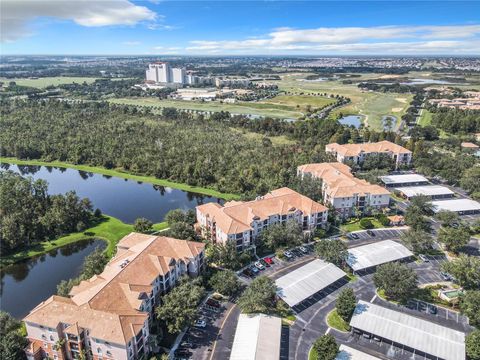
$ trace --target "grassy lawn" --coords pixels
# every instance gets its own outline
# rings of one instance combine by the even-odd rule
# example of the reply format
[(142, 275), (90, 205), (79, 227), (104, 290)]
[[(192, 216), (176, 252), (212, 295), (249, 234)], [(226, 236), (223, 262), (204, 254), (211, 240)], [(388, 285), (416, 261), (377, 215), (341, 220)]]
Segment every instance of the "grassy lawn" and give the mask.
[(327, 323), (330, 327), (342, 332), (347, 332), (351, 329), (350, 328), (349, 324), (342, 319), (338, 314), (336, 309), (333, 309), (327, 316)]
[(313, 347), (312, 347), (309, 352), (308, 356), (308, 360), (318, 360), (318, 355), (316, 351), (314, 351)]
[[(365, 230), (360, 227), (360, 219), (355, 219), (355, 220), (347, 222), (347, 223), (340, 225), (340, 229), (345, 232), (349, 232), (361, 230)], [(372, 217), (367, 217), (367, 219), (370, 219), (375, 228), (381, 228), (386, 227), (380, 223), (376, 218)]]
[(261, 103), (286, 105), (292, 108), (297, 108), (297, 104), (299, 109), (305, 110), (307, 106), (311, 106), (311, 108), (317, 108), (332, 104), (336, 100), (325, 97), (320, 96), (302, 95), (280, 95), (270, 99), (261, 102)]
[(108, 99), (113, 103), (144, 106), (163, 108), (164, 107), (171, 107), (184, 110), (209, 111), (217, 112), (222, 111), (228, 111), (234, 114), (246, 114), (269, 117), (282, 118), (298, 118), (303, 114), (293, 106), (264, 102), (239, 102), (231, 104), (221, 103), (218, 101), (205, 102), (195, 101), (169, 100), (160, 100), (156, 98), (133, 98)]
[[(17, 251), (16, 253), (0, 257), (0, 264), (1, 267), (13, 264), (13, 263), (46, 253), (52, 250), (81, 240), (94, 239), (100, 239), (107, 242), (107, 246), (106, 251), (109, 256), (112, 256), (118, 241), (126, 235), (133, 231), (133, 225), (124, 223), (118, 219), (103, 214), (103, 219), (98, 223), (82, 232), (78, 232), (63, 236), (57, 239), (50, 241), (46, 241), (40, 242), (22, 250)], [(154, 229), (159, 230), (167, 228), (167, 223), (164, 222), (155, 224)]]
[(227, 200), (238, 199), (241, 197), (235, 194), (223, 193), (212, 189), (192, 186), (163, 179), (158, 179), (154, 177), (137, 175), (125, 172), (120, 169), (112, 170), (99, 167), (83, 165), (78, 165), (57, 161), (48, 162), (37, 160), (22, 160), (10, 157), (8, 158), (0, 157), (0, 163), (6, 163), (20, 165), (28, 165), (51, 166), (63, 168), (68, 168), (105, 175), (149, 183), (173, 188), (185, 191), (206, 195), (221, 198)]
[(432, 113), (429, 111), (425, 109), (422, 109), (421, 111), (421, 115), (418, 121), (418, 125), (422, 126), (426, 126), (431, 125), (432, 117)]
[(298, 73), (294, 74), (283, 75), (280, 81), (275, 82), (281, 90), (306, 94), (311, 93), (317, 93), (338, 94), (352, 99), (350, 104), (332, 111), (332, 117), (336, 117), (338, 114), (365, 115), (364, 121), (371, 127), (377, 130), (383, 130), (381, 119), (384, 115), (391, 115), (395, 116), (399, 119), (405, 113), (412, 98), (411, 94), (386, 93), (363, 91), (357, 87), (356, 82), (367, 80), (373, 77), (379, 77), (383, 74), (360, 74), (360, 78), (352, 78), (354, 84), (343, 84), (341, 79), (330, 79), (326, 81), (318, 82), (299, 81), (310, 75), (307, 73)]
[(44, 88), (51, 85), (56, 86), (63, 84), (67, 84), (76, 83), (80, 84), (85, 82), (88, 83), (92, 83), (99, 78), (91, 77), (66, 77), (58, 76), (56, 77), (44, 77), (36, 79), (27, 79), (23, 78), (17, 79), (12, 79), (0, 78), (0, 80), (6, 83), (7, 85), (10, 81), (14, 81), (18, 85), (22, 86), (26, 86), (38, 88)]

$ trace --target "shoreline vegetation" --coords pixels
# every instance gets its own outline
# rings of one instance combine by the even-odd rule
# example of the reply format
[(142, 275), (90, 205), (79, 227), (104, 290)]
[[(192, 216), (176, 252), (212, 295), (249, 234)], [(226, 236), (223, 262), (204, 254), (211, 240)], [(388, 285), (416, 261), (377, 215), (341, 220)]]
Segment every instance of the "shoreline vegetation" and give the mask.
[(14, 165), (41, 166), (48, 166), (72, 169), (125, 179), (148, 183), (177, 189), (198, 194), (220, 198), (226, 200), (236, 200), (240, 199), (240, 195), (228, 193), (223, 193), (213, 189), (193, 186), (164, 179), (160, 179), (150, 176), (137, 175), (122, 171), (93, 166), (83, 165), (79, 165), (58, 161), (53, 161), (49, 162), (40, 160), (23, 160), (13, 157), (0, 157), (0, 164), (6, 163)]
[[(97, 239), (105, 241), (107, 244), (105, 251), (109, 259), (114, 253), (115, 247), (119, 240), (128, 234), (134, 231), (133, 224), (127, 224), (116, 218), (106, 215), (102, 215), (102, 220), (98, 222), (91, 227), (81, 232), (76, 232), (62, 236), (56, 239), (39, 242), (20, 249), (10, 254), (6, 255), (0, 257), (0, 270), (8, 266), (27, 259), (47, 253), (51, 251), (79, 241)], [(167, 229), (168, 225), (165, 221), (152, 225), (155, 232)]]

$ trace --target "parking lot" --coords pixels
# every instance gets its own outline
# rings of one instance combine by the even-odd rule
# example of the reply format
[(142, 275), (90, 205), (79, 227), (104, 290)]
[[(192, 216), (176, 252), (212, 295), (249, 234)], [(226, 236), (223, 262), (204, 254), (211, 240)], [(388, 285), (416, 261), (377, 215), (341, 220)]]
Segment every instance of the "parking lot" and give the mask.
[(385, 240), (390, 239), (397, 239), (401, 237), (408, 229), (408, 227), (394, 227), (390, 228), (386, 228), (366, 230), (355, 231), (348, 234), (349, 244), (348, 242), (349, 247), (357, 246), (372, 242)]

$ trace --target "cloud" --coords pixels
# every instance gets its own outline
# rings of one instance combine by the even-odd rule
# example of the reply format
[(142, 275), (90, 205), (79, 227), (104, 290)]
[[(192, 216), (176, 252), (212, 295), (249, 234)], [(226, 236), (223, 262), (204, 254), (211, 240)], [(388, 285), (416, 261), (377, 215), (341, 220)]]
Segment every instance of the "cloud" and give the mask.
[(71, 20), (80, 25), (87, 27), (96, 27), (116, 25), (133, 25), (145, 21), (153, 23), (161, 17), (147, 7), (136, 5), (127, 0), (104, 0), (100, 1), (84, 0), (2, 0), (1, 23), (1, 36), (2, 42), (11, 42), (21, 38), (32, 34), (29, 24), (32, 20), (43, 17), (65, 20)]
[(287, 52), (311, 54), (316, 53), (363, 53), (367, 54), (378, 53), (407, 54), (432, 53), (480, 53), (480, 25), (458, 25), (456, 26), (391, 26), (369, 27), (345, 27), (305, 29), (277, 28), (265, 36), (240, 40), (223, 40), (211, 41), (199, 40), (191, 41), (186, 50), (190, 52), (201, 52), (205, 51), (215, 53), (221, 52), (228, 53), (283, 53)]

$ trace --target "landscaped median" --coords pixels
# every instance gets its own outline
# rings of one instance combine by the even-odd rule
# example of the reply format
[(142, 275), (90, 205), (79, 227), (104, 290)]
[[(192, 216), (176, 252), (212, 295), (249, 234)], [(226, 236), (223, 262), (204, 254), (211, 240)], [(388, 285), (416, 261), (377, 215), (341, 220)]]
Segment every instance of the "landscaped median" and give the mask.
[(50, 162), (38, 160), (23, 160), (12, 157), (0, 157), (0, 163), (5, 163), (17, 165), (25, 165), (48, 166), (63, 168), (67, 168), (104, 175), (143, 182), (168, 187), (199, 194), (216, 197), (227, 200), (235, 200), (240, 198), (238, 194), (223, 193), (213, 189), (193, 186), (168, 180), (154, 178), (156, 177), (137, 175), (119, 170), (107, 169), (102, 167), (83, 165), (79, 165), (58, 161), (52, 161)]
[(364, 217), (366, 218), (358, 219), (353, 219), (341, 225), (340, 224), (340, 229), (345, 232), (350, 232), (364, 230), (368, 229), (361, 226), (361, 221), (365, 219), (370, 220), (371, 224), (374, 225), (370, 228), (383, 228), (387, 226), (381, 224), (379, 220), (374, 217)]
[[(124, 223), (118, 219), (103, 214), (100, 222), (82, 232), (78, 232), (63, 236), (57, 239), (49, 241), (43, 241), (32, 245), (27, 248), (22, 249), (11, 254), (0, 257), (0, 268), (4, 267), (29, 258), (40, 255), (72, 243), (84, 240), (93, 239), (100, 239), (107, 242), (106, 252), (109, 257), (113, 255), (115, 247), (119, 240), (134, 230), (133, 225)], [(153, 228), (156, 231), (166, 229), (169, 225), (165, 222), (154, 224)]]
[(337, 314), (337, 309), (335, 309), (328, 313), (326, 321), (328, 326), (334, 329), (345, 333), (350, 331), (350, 327), (348, 323), (340, 317), (338, 313)]

